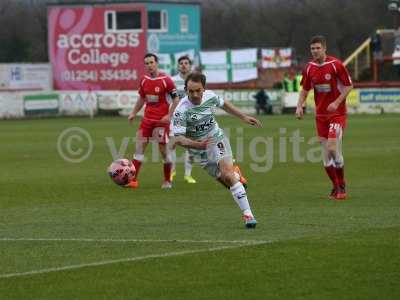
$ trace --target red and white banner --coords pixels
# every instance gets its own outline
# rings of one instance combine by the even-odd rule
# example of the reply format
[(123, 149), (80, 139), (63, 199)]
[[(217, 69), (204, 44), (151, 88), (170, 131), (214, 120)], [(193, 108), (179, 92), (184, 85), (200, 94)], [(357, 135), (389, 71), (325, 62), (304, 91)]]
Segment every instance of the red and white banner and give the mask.
[(262, 49), (262, 67), (265, 68), (283, 68), (290, 67), (292, 63), (292, 48), (279, 48), (275, 49)]
[[(146, 39), (145, 34), (147, 26), (147, 19), (144, 5), (138, 4), (121, 4), (110, 6), (75, 6), (71, 7), (61, 6), (56, 6), (48, 8), (48, 36), (49, 54), (53, 72), (54, 89), (59, 90), (129, 90), (138, 88), (140, 77), (144, 72), (143, 56), (146, 50)], [(116, 29), (115, 22), (112, 18), (114, 13), (132, 12), (140, 14), (140, 29)]]

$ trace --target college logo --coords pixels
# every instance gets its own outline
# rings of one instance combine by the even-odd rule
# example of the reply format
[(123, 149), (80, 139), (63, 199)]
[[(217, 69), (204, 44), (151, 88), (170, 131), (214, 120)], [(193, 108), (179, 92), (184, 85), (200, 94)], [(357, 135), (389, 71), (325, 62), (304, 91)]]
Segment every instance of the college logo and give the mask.
[(331, 78), (331, 74), (327, 73), (326, 75), (325, 73), (325, 79), (327, 80), (331, 80), (332, 76)]

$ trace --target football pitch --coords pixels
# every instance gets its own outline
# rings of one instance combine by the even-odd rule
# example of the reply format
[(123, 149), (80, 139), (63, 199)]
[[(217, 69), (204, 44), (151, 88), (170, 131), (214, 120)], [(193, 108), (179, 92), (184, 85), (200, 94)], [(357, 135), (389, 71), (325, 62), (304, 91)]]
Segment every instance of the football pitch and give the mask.
[[(109, 178), (105, 170), (117, 152), (130, 159), (134, 150), (133, 136), (137, 125), (129, 126), (125, 117), (72, 118), (0, 121), (0, 161), (0, 299), (312, 299), (400, 299), (400, 116), (390, 115), (350, 115), (344, 139), (344, 153), (348, 192), (348, 201), (332, 201), (327, 198), (331, 187), (320, 162), (316, 161), (318, 152), (312, 115), (299, 122), (292, 116), (262, 116), (263, 129), (248, 127), (231, 117), (217, 117), (221, 127), (229, 129), (232, 147), (243, 172), (249, 181), (248, 195), (258, 223), (256, 230), (245, 230), (240, 212), (232, 198), (230, 192), (214, 181), (198, 166), (193, 167), (193, 175), (199, 182), (190, 185), (183, 181), (183, 164), (179, 162), (173, 190), (161, 190), (162, 164), (150, 147), (147, 152), (148, 161), (143, 166), (139, 177), (140, 187), (136, 190), (119, 188)], [(79, 128), (79, 133), (87, 133), (82, 138), (68, 137), (65, 131)]]

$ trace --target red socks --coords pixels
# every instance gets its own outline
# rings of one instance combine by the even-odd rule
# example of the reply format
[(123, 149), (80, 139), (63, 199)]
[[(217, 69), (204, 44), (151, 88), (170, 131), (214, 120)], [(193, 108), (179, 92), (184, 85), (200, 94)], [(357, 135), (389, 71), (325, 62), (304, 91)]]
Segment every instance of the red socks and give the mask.
[(338, 184), (338, 182), (336, 168), (332, 165), (328, 166), (325, 166), (325, 170), (327, 174), (332, 182), (334, 187), (336, 187)]
[(169, 182), (171, 181), (171, 177), (172, 163), (164, 163), (164, 180)]
[(135, 180), (137, 179), (139, 172), (142, 162), (138, 160), (134, 159), (133, 161), (132, 159), (132, 162), (136, 170), (135, 176), (134, 179)]
[(327, 174), (332, 182), (334, 187), (340, 185), (345, 185), (344, 174), (344, 167), (337, 168), (332, 165), (324, 168)]
[(345, 185), (344, 174), (344, 167), (339, 167), (341, 168), (335, 168), (337, 180), (338, 181), (338, 185)]

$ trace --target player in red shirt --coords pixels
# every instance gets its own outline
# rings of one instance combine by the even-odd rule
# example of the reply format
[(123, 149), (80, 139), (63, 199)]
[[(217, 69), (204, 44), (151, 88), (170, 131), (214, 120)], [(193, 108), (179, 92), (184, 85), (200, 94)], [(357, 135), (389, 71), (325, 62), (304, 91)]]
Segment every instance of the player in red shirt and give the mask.
[(134, 180), (128, 184), (129, 187), (134, 188), (138, 187), (138, 183), (137, 179), (144, 156), (145, 150), (151, 138), (158, 140), (160, 152), (164, 161), (164, 179), (161, 188), (171, 188), (171, 159), (166, 146), (168, 142), (170, 119), (170, 104), (168, 100), (168, 94), (173, 102), (171, 106), (171, 112), (175, 108), (179, 100), (175, 85), (171, 78), (158, 70), (158, 58), (155, 54), (149, 53), (143, 58), (148, 75), (143, 76), (140, 83), (139, 92), (139, 98), (128, 118), (129, 122), (133, 121), (140, 110), (145, 105), (144, 115), (137, 132), (136, 141), (136, 149), (133, 162), (136, 169), (136, 174)]
[(303, 107), (309, 91), (313, 88), (316, 111), (316, 125), (317, 131), (323, 151), (323, 161), (326, 172), (333, 184), (333, 188), (329, 198), (337, 200), (344, 200), (346, 197), (346, 192), (344, 176), (344, 163), (342, 151), (342, 143), (343, 131), (346, 126), (346, 98), (353, 87), (351, 79), (348, 72), (340, 60), (326, 54), (326, 39), (322, 36), (316, 36), (311, 39), (310, 46), (311, 53), (313, 60), (308, 63), (304, 69), (301, 83), (302, 87), (300, 94), (296, 111), (296, 115), (300, 120), (303, 116)]

